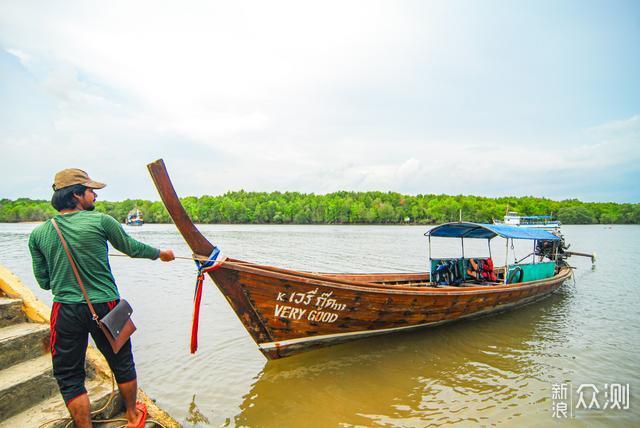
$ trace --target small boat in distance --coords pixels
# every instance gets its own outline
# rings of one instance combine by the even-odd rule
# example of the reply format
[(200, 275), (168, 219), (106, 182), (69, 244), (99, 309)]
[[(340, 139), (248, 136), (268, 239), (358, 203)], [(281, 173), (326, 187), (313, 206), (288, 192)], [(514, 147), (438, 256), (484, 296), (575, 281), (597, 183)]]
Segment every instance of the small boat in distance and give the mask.
[(502, 221), (495, 219), (493, 220), (493, 224), (503, 224), (512, 226), (547, 230), (553, 232), (557, 232), (560, 230), (561, 224), (559, 220), (553, 220), (553, 216), (549, 215), (533, 216), (519, 216), (517, 212), (512, 211), (507, 213)]
[[(206, 270), (262, 353), (269, 359), (285, 357), (312, 349), (377, 335), (408, 331), (502, 312), (541, 300), (560, 288), (572, 275), (572, 270), (565, 261), (566, 254), (563, 239), (547, 231), (502, 225), (455, 222), (434, 227), (428, 231), (429, 263), (424, 272), (398, 273), (323, 273), (299, 271), (228, 258), (224, 258)], [(187, 214), (174, 189), (162, 159), (147, 165), (163, 202), (178, 229), (198, 260), (216, 260), (221, 251), (201, 234)], [(490, 240), (498, 236), (506, 239), (506, 260), (509, 260), (509, 240), (524, 239), (532, 243), (532, 254), (505, 266), (493, 267)], [(451, 258), (431, 257), (432, 238), (459, 238), (461, 243), (461, 257)], [(469, 239), (484, 239), (488, 246), (488, 257), (465, 257), (465, 242)]]
[(143, 215), (141, 211), (136, 207), (130, 211), (129, 212), (126, 218), (125, 223), (130, 226), (142, 226), (144, 223)]

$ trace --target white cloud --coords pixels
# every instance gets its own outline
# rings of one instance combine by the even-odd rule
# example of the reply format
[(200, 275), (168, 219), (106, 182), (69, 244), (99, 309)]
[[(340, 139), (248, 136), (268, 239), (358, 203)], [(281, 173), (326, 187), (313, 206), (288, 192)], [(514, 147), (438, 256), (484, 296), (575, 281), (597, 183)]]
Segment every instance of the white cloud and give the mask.
[(106, 8), (86, 2), (63, 8), (53, 4), (30, 7), (22, 3), (6, 4), (2, 7), (2, 39), (5, 44), (19, 46), (20, 59), (33, 55), (48, 59), (49, 65), (54, 67), (49, 85), (53, 91), (70, 83), (55, 76), (62, 66), (61, 74), (68, 76), (68, 66), (133, 97), (163, 125), (197, 138), (221, 132), (251, 130), (265, 126), (264, 108), (301, 92), (316, 98), (322, 89), (340, 82), (364, 81), (379, 78), (388, 59), (381, 55), (407, 31), (390, 32), (388, 27), (407, 28), (406, 17), (395, 16), (394, 9), (367, 2), (368, 20), (360, 19), (363, 3), (308, 4), (302, 5), (297, 2), (243, 4), (219, 2), (197, 2), (181, 8), (161, 2), (113, 2)]
[[(544, 178), (561, 174), (565, 183), (586, 174), (605, 176), (638, 156), (638, 116), (585, 130), (575, 129), (561, 137), (548, 133), (536, 143), (536, 136), (495, 132), (493, 138), (463, 125), (487, 113), (470, 110), (450, 118), (450, 137), (429, 130), (441, 112), (456, 104), (444, 95), (466, 94), (463, 103), (475, 106), (490, 105), (490, 100), (459, 86), (466, 76), (485, 78), (494, 62), (483, 62), (483, 41), (464, 26), (451, 27), (445, 3), (429, 3), (420, 7), (392, 2), (267, 2), (236, 3), (201, 1), (178, 6), (161, 2), (71, 2), (66, 5), (25, 1), (0, 3), (0, 47), (16, 57), (55, 107), (46, 125), (0, 137), (0, 147), (5, 155), (0, 164), (5, 171), (16, 171), (45, 180), (72, 155), (78, 166), (119, 177), (110, 188), (113, 200), (124, 197), (156, 197), (152, 187), (137, 188), (126, 184), (147, 181), (144, 164), (162, 155), (189, 186), (188, 194), (219, 193), (229, 189), (327, 191), (341, 190), (391, 190), (414, 193), (537, 194), (556, 197), (576, 195), (579, 184), (568, 187), (550, 185)], [(32, 147), (43, 157), (34, 163), (25, 162), (18, 153)], [(16, 183), (0, 192), (11, 193), (21, 185)]]
[(601, 136), (605, 136), (620, 132), (633, 133), (636, 137), (640, 132), (640, 114), (633, 115), (634, 116), (620, 120), (614, 120), (588, 129), (589, 132), (595, 135)]
[(16, 49), (6, 48), (7, 52), (13, 55), (18, 58), (23, 66), (28, 67), (29, 64), (31, 60), (31, 56), (28, 54), (18, 49)]

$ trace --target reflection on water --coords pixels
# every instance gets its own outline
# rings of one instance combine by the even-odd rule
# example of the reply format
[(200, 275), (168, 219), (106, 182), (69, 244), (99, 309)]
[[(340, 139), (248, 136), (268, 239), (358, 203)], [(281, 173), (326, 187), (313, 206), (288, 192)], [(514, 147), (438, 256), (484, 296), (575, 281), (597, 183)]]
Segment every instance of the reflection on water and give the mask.
[[(639, 426), (640, 404), (635, 398), (640, 390), (640, 293), (636, 274), (640, 251), (640, 226), (567, 226), (562, 229), (575, 251), (598, 252), (595, 270), (588, 259), (574, 259), (576, 279), (545, 300), (504, 314), (415, 332), (372, 338), (310, 352), (280, 360), (266, 361), (214, 285), (208, 281), (202, 301), (198, 354), (188, 354), (195, 267), (189, 262), (162, 263), (114, 257), (111, 262), (121, 293), (132, 303), (138, 331), (132, 340), (141, 386), (165, 408), (187, 426), (363, 426), (490, 425), (545, 426), (551, 424), (551, 387), (553, 383), (631, 384), (631, 409), (619, 412), (581, 413), (579, 418), (562, 423), (571, 426)], [(202, 231), (232, 257), (293, 268), (320, 271), (364, 272), (425, 271), (427, 252), (424, 226), (279, 226), (203, 225)], [(20, 276), (43, 300), (50, 302), (50, 294), (38, 289), (33, 278), (26, 242), (33, 224), (0, 225), (0, 262)], [(134, 237), (159, 247), (173, 247), (181, 255), (191, 254), (172, 225), (147, 225), (128, 229)], [(434, 256), (457, 255), (458, 242), (444, 239)], [(466, 255), (486, 255), (486, 242), (465, 244)], [(498, 265), (504, 261), (504, 242), (497, 241), (490, 246)], [(518, 258), (531, 251), (529, 244), (515, 248)]]
[(209, 419), (200, 411), (195, 402), (196, 395), (194, 394), (188, 408), (186, 420), (189, 423), (193, 425), (204, 424), (209, 424)]
[(284, 421), (288, 425), (336, 426), (341, 425), (389, 425), (422, 426), (427, 421), (438, 425), (458, 422), (485, 423), (496, 419), (506, 421), (523, 415), (519, 403), (546, 403), (549, 399), (549, 386), (544, 375), (548, 368), (545, 358), (553, 358), (553, 349), (565, 340), (570, 331), (558, 325), (549, 330), (549, 317), (554, 317), (567, 306), (568, 296), (555, 295), (543, 302), (497, 318), (487, 318), (416, 332), (369, 339), (267, 363), (241, 404), (241, 412), (234, 418), (237, 426), (277, 426)]

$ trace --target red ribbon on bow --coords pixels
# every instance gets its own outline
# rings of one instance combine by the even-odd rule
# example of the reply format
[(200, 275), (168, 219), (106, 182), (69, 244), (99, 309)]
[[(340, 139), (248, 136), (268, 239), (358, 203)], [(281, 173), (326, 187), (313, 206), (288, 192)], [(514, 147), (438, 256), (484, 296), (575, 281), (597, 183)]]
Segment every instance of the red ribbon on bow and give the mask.
[(198, 339), (199, 317), (203, 286), (205, 275), (205, 273), (218, 269), (222, 263), (217, 263), (212, 266), (199, 270), (196, 282), (194, 298), (194, 305), (191, 336), (190, 351), (193, 355), (197, 350), (198, 344)]

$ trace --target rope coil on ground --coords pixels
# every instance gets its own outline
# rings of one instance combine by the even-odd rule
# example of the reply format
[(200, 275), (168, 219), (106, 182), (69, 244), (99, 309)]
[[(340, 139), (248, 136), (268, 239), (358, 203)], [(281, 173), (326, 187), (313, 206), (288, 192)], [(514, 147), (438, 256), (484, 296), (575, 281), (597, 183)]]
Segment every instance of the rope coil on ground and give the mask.
[[(91, 416), (97, 415), (109, 407), (116, 395), (115, 380), (113, 373), (111, 373), (112, 390), (106, 403), (101, 408), (91, 412)], [(73, 420), (70, 416), (64, 418), (59, 418), (46, 421), (37, 427), (39, 428), (43, 428), (52, 423), (59, 422), (68, 421), (63, 428), (69, 428), (73, 424)], [(125, 424), (117, 427), (119, 428), (125, 428), (128, 422), (127, 418), (99, 419), (95, 419), (91, 418), (91, 422), (95, 423), (125, 422)], [(145, 423), (152, 423), (164, 428), (168, 428), (154, 419), (147, 419)]]

